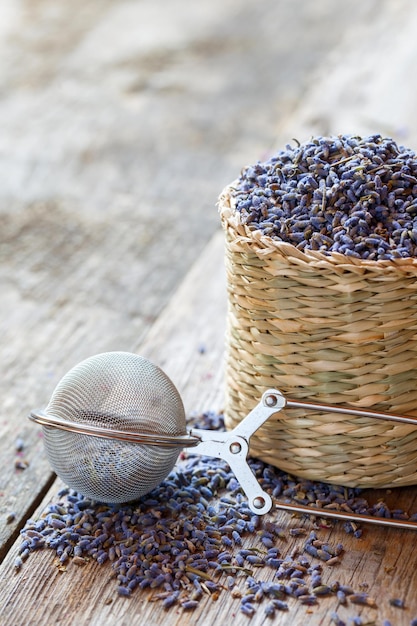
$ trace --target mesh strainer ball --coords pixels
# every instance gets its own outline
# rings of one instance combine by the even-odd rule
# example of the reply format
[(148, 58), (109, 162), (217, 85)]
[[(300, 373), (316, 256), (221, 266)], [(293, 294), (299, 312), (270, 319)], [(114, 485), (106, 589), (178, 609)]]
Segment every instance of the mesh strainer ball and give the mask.
[(257, 514), (265, 514), (272, 506), (272, 498), (261, 487), (247, 461), (250, 437), (269, 417), (285, 406), (285, 399), (279, 391), (273, 390), (266, 391), (258, 405), (231, 431), (223, 431), (193, 428), (186, 432), (186, 419), (182, 401), (174, 384), (160, 368), (141, 356), (125, 352), (108, 352), (91, 357), (75, 366), (59, 382), (46, 409), (31, 411), (29, 418), (43, 427), (46, 454), (53, 469), (64, 482), (78, 492), (99, 502), (120, 503), (136, 500), (161, 484), (173, 468), (183, 447), (192, 448), (199, 454), (225, 460), (235, 474), (248, 498), (250, 509)]
[[(141, 434), (184, 435), (187, 430), (183, 403), (175, 386), (162, 370), (144, 358), (134, 354), (123, 352), (109, 352), (94, 356), (80, 363), (68, 372), (58, 384), (46, 409), (45, 413), (65, 421), (112, 430), (136, 432)], [(63, 430), (49, 426), (43, 426), (46, 454), (53, 469), (66, 484), (77, 491), (95, 500), (116, 503), (131, 501), (150, 491), (164, 480), (174, 466), (183, 445), (172, 447), (135, 443)]]

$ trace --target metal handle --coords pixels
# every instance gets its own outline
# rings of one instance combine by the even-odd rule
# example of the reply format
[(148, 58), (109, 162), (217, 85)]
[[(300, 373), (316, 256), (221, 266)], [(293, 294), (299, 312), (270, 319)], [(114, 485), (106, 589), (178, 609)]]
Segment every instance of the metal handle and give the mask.
[(356, 521), (362, 523), (370, 523), (376, 525), (412, 530), (417, 530), (417, 521), (407, 520), (400, 520), (393, 518), (384, 518), (367, 514), (359, 514), (347, 512), (324, 509), (297, 504), (279, 502), (275, 502), (274, 507), (279, 510), (294, 513), (313, 515), (319, 517), (335, 519), (345, 521)]
[(362, 417), (367, 417), (386, 420), (401, 423), (405, 423), (415, 425), (417, 428), (417, 417), (407, 416), (362, 409), (317, 403), (286, 399), (286, 406), (290, 408), (302, 408), (308, 410), (318, 410), (351, 415)]
[(48, 414), (44, 411), (40, 410), (32, 410), (28, 417), (31, 420), (43, 426), (52, 427), (71, 432), (98, 437), (112, 439), (126, 442), (173, 448), (191, 447), (199, 444), (200, 439), (189, 435), (168, 435), (152, 433), (142, 433), (103, 427), (77, 422), (73, 422)]
[(196, 453), (208, 456), (221, 458), (229, 464), (247, 497), (250, 509), (255, 513), (260, 515), (268, 512), (272, 507), (273, 503), (269, 494), (264, 491), (247, 463), (250, 437), (271, 415), (281, 410), (285, 405), (285, 399), (278, 390), (269, 390), (264, 393), (260, 402), (233, 430), (224, 432), (195, 429), (190, 430), (190, 435), (200, 438), (200, 442), (195, 448)]
[[(258, 514), (268, 513), (271, 508), (272, 501), (269, 495), (262, 490), (246, 461), (250, 436), (273, 414), (285, 407), (327, 411), (386, 420), (410, 424), (417, 426), (417, 418), (413, 417), (359, 409), (285, 399), (279, 391), (271, 389), (264, 394), (260, 403), (233, 430), (226, 433), (214, 433), (210, 431), (192, 430), (190, 434), (200, 438), (202, 442), (195, 447), (198, 453), (221, 457), (229, 463), (248, 499), (251, 510)], [(399, 520), (368, 515), (324, 509), (304, 505), (275, 501), (273, 508), (291, 513), (305, 514), (345, 521), (354, 521), (390, 527), (412, 530), (417, 530), (417, 522), (410, 520)]]
[[(384, 518), (363, 514), (359, 514), (315, 508), (303, 505), (289, 503), (275, 502), (275, 508), (289, 512), (293, 512), (331, 518), (339, 520), (352, 521), (358, 521), (358, 522), (411, 530), (417, 530), (417, 521), (407, 520), (398, 520), (391, 518)], [(417, 419), (416, 417), (359, 409), (309, 402), (286, 399), (286, 406), (290, 408), (300, 408), (308, 410), (313, 410), (328, 411), (336, 413), (386, 420), (394, 422), (411, 424), (417, 427)]]

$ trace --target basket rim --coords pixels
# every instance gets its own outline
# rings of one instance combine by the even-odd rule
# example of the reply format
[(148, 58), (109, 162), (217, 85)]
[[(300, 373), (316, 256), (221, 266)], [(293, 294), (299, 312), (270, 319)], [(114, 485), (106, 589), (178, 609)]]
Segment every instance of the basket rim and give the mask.
[(250, 229), (241, 219), (241, 214), (236, 210), (234, 193), (237, 189), (238, 178), (225, 186), (218, 198), (217, 205), (224, 231), (232, 231), (229, 235), (230, 241), (246, 251), (254, 253), (262, 259), (279, 256), (285, 259), (307, 267), (312, 265), (316, 268), (339, 270), (347, 272), (361, 273), (365, 270), (376, 273), (394, 272), (401, 275), (409, 274), (417, 277), (417, 257), (400, 258), (389, 260), (382, 259), (374, 260), (363, 259), (347, 256), (338, 252), (330, 252), (326, 254), (313, 250), (300, 250), (294, 245), (263, 234), (259, 231)]

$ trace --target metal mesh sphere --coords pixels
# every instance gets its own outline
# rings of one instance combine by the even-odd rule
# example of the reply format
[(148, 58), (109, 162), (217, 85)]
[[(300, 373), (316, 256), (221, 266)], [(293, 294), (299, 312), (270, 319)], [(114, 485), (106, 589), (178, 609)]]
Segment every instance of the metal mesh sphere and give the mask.
[(117, 430), (160, 435), (184, 435), (186, 431), (184, 408), (177, 389), (163, 371), (143, 357), (125, 352), (109, 352), (94, 356), (80, 363), (67, 373), (58, 384), (46, 409), (46, 414), (71, 422), (109, 428), (109, 439), (68, 431), (50, 426), (43, 426), (46, 453), (53, 469), (66, 484), (84, 495), (99, 501), (114, 503), (134, 500), (157, 486), (171, 471), (182, 447), (169, 448), (162, 446), (126, 442), (111, 438), (111, 429)]

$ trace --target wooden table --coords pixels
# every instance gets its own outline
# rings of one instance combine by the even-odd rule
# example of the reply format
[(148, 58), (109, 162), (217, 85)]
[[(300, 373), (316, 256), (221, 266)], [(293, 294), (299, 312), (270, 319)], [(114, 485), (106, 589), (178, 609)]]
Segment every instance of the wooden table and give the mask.
[[(6, 555), (0, 570), (2, 594), (0, 608), (0, 623), (15, 625), (26, 623), (40, 626), (55, 623), (66, 624), (171, 624), (196, 623), (215, 624), (232, 619), (237, 624), (247, 624), (248, 617), (239, 611), (240, 602), (225, 589), (216, 600), (205, 594), (194, 612), (175, 607), (166, 612), (159, 603), (149, 601), (153, 594), (137, 589), (129, 599), (117, 596), (115, 581), (110, 579), (110, 565), (99, 566), (92, 560), (84, 568), (68, 565), (63, 572), (54, 562), (54, 553), (48, 550), (34, 551), (18, 572), (13, 569), (20, 541), (12, 537), (3, 544)], [(143, 342), (132, 349), (161, 366), (174, 382), (183, 398), (187, 412), (221, 409), (224, 395), (222, 372), (226, 299), (223, 260), (223, 236), (221, 232), (215, 235)], [(365, 525), (363, 535), (359, 540), (345, 533), (342, 522), (335, 522), (332, 528), (318, 530), (319, 538), (332, 544), (343, 543), (345, 551), (338, 566), (323, 566), (323, 582), (337, 580), (358, 590), (366, 590), (376, 602), (376, 607), (338, 606), (335, 595), (320, 598), (317, 606), (305, 606), (293, 598), (289, 598), (289, 612), (276, 612), (273, 624), (331, 624), (331, 615), (336, 609), (341, 619), (362, 615), (364, 623), (382, 624), (386, 618), (396, 625), (408, 624), (417, 614), (417, 575), (413, 550), (417, 536), (416, 531), (391, 529)], [(395, 501), (399, 507), (417, 512), (417, 488), (403, 488), (390, 495), (384, 492), (369, 492), (368, 499), (383, 495), (392, 507)], [(44, 482), (51, 488), (35, 502), (27, 496), (27, 511), (36, 519), (62, 486), (61, 481), (51, 478)], [(294, 519), (290, 513), (274, 510), (266, 517), (274, 520), (287, 532), (289, 528), (303, 526), (308, 532), (314, 528), (312, 520)], [(284, 555), (302, 547), (306, 538), (287, 535)], [(250, 623), (265, 624), (264, 606), (260, 605)], [(262, 568), (256, 578), (267, 580), (273, 577), (273, 569)], [(32, 444), (26, 457), (33, 463), (41, 452)], [(389, 606), (391, 598), (401, 598), (405, 603), (405, 609)], [(22, 482), (30, 470), (21, 473)], [(248, 537), (244, 540), (249, 546), (253, 541)], [(244, 576), (240, 583), (244, 589)]]
[[(0, 190), (1, 377), (0, 452), (0, 626), (180, 624), (248, 623), (236, 600), (225, 590), (216, 601), (207, 594), (193, 613), (177, 608), (165, 611), (144, 592), (137, 591), (128, 599), (117, 596), (109, 567), (90, 561), (84, 568), (57, 569), (52, 551), (35, 552), (17, 573), (13, 567), (20, 543), (19, 532), (28, 518), (40, 516), (62, 486), (50, 469), (38, 428), (25, 418), (30, 410), (46, 403), (56, 383), (69, 368), (89, 355), (108, 350), (131, 350), (152, 359), (173, 379), (184, 401), (187, 414), (223, 409), (223, 364), (226, 305), (223, 242), (214, 205), (223, 186), (234, 179), (241, 167), (296, 137), (345, 132), (388, 134), (415, 149), (417, 145), (417, 92), (415, 85), (417, 5), (414, 0), (350, 0), (339, 6), (330, 0), (252, 3), (248, 0), (210, 0), (192, 8), (187, 0), (168, 4), (162, 0), (116, 3), (111, 0), (64, 2), (3, 2), (0, 11), (1, 161), (3, 174)], [(417, 614), (416, 532), (366, 526), (362, 538), (347, 536), (339, 522), (319, 532), (322, 539), (344, 544), (345, 552), (338, 570), (324, 567), (323, 581), (334, 579), (369, 591), (378, 608), (347, 605), (336, 609), (343, 621), (358, 614), (380, 626), (386, 618), (395, 626), (407, 626)], [(250, 623), (330, 625), (336, 599), (330, 595), (311, 608), (289, 599), (290, 610), (266, 619), (261, 604)], [(406, 488), (390, 493), (371, 491), (369, 499), (385, 498), (390, 505), (417, 512), (417, 488)], [(302, 524), (309, 531), (313, 523), (275, 510), (271, 517), (285, 529)], [(305, 538), (287, 535), (286, 555), (300, 547)], [(388, 600), (396, 596), (405, 601), (406, 609), (391, 607)], [(19, 453), (16, 439), (22, 439), (24, 447)], [(258, 576), (272, 577), (266, 568)]]

